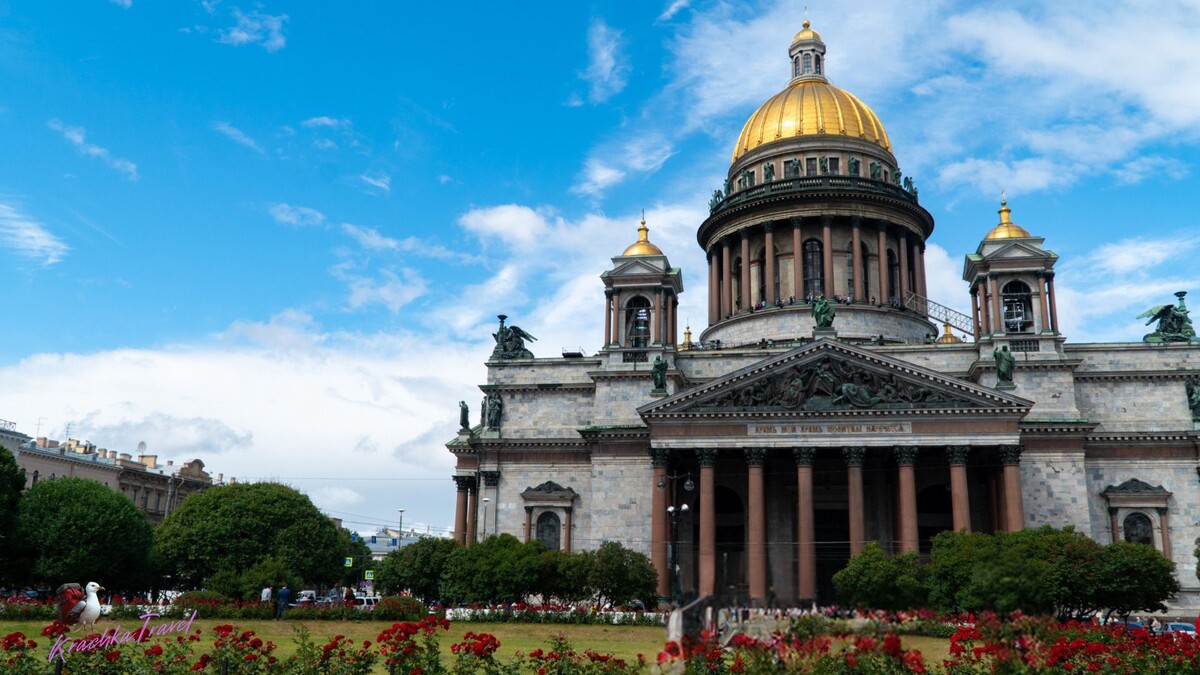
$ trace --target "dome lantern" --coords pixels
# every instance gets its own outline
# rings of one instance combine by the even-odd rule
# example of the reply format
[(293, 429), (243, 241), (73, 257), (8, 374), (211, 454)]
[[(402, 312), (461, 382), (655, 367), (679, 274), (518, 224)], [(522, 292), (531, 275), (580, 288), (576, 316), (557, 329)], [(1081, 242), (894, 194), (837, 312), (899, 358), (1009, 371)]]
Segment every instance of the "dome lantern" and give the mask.
[(628, 256), (659, 255), (663, 255), (662, 250), (648, 240), (648, 228), (643, 214), (638, 231), (638, 240), (624, 250), (622, 256)]
[(1016, 238), (1027, 238), (1031, 236), (1029, 232), (1011, 220), (1011, 210), (1007, 205), (1006, 199), (1002, 197), (1001, 208), (998, 210), (1001, 217), (1000, 223), (985, 235), (985, 240), (990, 240)]
[(824, 60), (826, 48), (819, 34), (810, 28), (810, 22), (806, 19), (802, 25), (802, 30), (795, 35), (789, 49), (792, 65), (793, 82), (800, 80), (812, 80), (826, 82), (824, 74)]

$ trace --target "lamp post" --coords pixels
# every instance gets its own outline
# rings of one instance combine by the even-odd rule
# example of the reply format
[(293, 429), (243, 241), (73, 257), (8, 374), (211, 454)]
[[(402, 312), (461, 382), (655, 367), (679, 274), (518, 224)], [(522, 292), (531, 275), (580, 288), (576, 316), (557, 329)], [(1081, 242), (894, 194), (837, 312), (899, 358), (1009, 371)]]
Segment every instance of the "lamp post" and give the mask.
[(677, 508), (673, 505), (666, 507), (670, 521), (670, 543), (668, 555), (668, 563), (672, 577), (672, 601), (675, 606), (681, 606), (683, 597), (680, 569), (678, 562), (678, 522), (681, 514), (686, 514), (689, 510), (689, 505), (685, 503)]
[(397, 548), (402, 547), (403, 533), (403, 520), (405, 509), (403, 508), (398, 508), (399, 516), (399, 522), (397, 542)]
[(486, 539), (486, 532), (488, 516), (488, 507), (490, 500), (487, 496), (482, 499), (484, 510), (483, 518), (483, 522), (481, 528), (481, 539)]

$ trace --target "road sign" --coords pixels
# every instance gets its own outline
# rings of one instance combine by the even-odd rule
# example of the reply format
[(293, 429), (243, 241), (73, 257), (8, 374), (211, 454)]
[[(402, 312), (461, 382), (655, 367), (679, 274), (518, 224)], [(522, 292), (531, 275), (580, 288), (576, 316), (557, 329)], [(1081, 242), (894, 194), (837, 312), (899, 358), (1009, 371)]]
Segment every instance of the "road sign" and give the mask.
[(351, 557), (345, 557), (344, 560), (344, 566), (348, 568), (353, 566), (353, 558)]
[(374, 579), (374, 570), (365, 570), (364, 575), (364, 579), (369, 581)]

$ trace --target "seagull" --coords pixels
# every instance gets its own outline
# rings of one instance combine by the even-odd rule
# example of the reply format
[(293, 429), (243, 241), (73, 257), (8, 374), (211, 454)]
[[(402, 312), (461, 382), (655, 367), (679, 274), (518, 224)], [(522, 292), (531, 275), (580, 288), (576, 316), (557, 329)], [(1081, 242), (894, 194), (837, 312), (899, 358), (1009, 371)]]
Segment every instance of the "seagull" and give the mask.
[(101, 607), (96, 591), (106, 590), (94, 581), (86, 584), (86, 600), (80, 590), (78, 584), (65, 584), (59, 588), (57, 593), (60, 598), (59, 608), (59, 619), (64, 625), (73, 626), (72, 630), (80, 626), (93, 626), (101, 614)]

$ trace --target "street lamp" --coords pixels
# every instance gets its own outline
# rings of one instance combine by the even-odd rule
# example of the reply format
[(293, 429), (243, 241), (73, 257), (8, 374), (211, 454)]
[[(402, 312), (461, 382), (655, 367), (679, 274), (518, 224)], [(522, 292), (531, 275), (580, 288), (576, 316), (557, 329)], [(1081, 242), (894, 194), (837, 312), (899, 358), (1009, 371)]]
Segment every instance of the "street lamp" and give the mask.
[(483, 518), (483, 522), (481, 530), (481, 539), (486, 539), (486, 531), (488, 516), (488, 506), (490, 499), (486, 497), (482, 498), (484, 510)]
[(403, 508), (398, 509), (399, 515), (399, 523), (398, 532), (397, 543), (398, 549), (401, 544), (402, 546), (403, 534), (403, 520), (405, 509)]
[(670, 521), (671, 533), (668, 565), (672, 575), (672, 601), (676, 607), (682, 605), (682, 587), (680, 569), (678, 562), (678, 525), (679, 517), (689, 511), (689, 505), (685, 503), (677, 508), (673, 505), (667, 507), (667, 511)]

